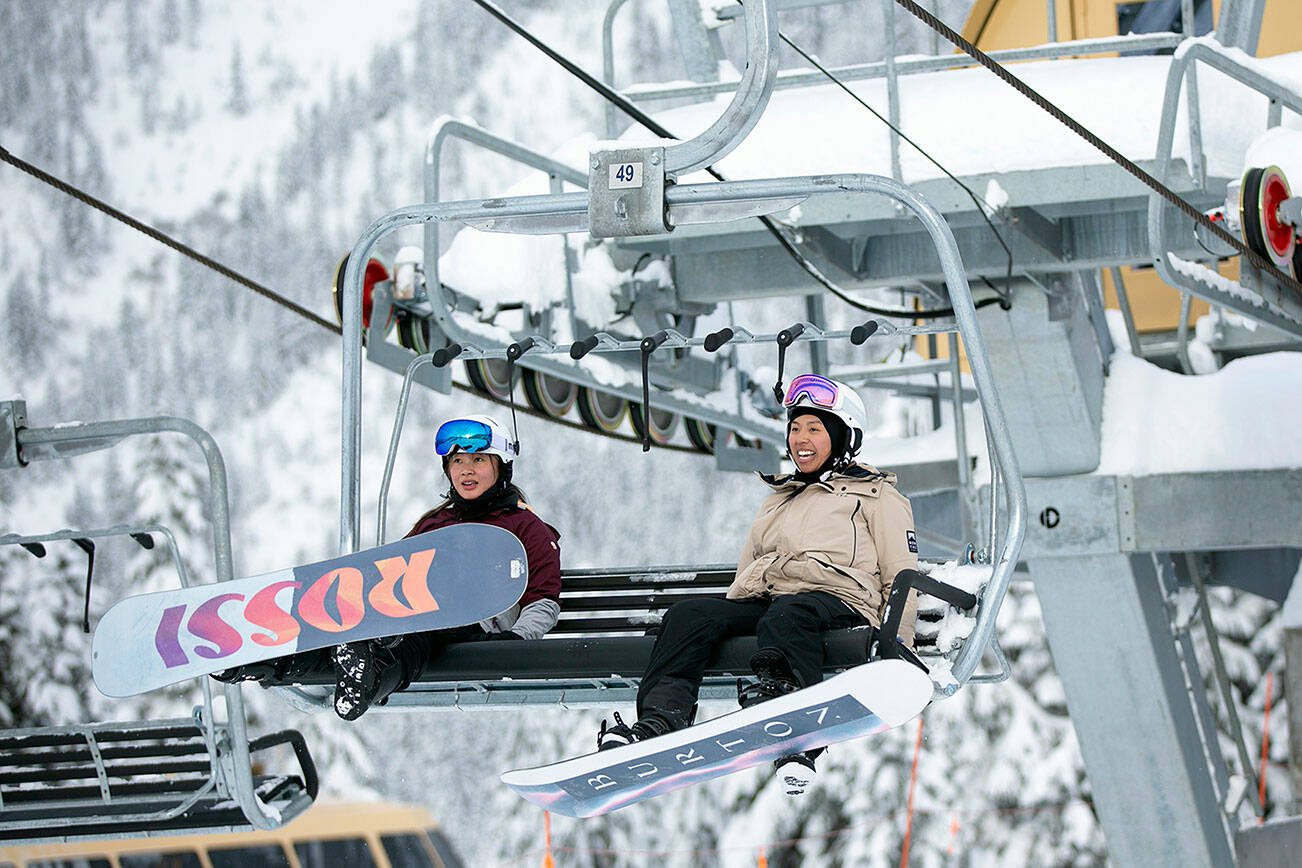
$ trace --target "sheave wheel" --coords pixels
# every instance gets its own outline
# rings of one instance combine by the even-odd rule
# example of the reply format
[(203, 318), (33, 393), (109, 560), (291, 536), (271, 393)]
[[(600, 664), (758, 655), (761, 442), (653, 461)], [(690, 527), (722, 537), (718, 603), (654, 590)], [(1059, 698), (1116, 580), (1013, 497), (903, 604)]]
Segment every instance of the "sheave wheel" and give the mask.
[(466, 362), (466, 371), (471, 384), (478, 391), (500, 400), (508, 400), (510, 392), (510, 383), (508, 377), (508, 363), (501, 359), (473, 359)]
[(536, 410), (554, 418), (561, 418), (573, 407), (578, 397), (579, 389), (577, 384), (528, 369), (522, 369), (522, 385), (527, 402)]
[(403, 347), (420, 355), (430, 352), (430, 325), (427, 319), (404, 313), (399, 316), (397, 326), (399, 344)]
[(628, 402), (619, 396), (586, 388), (581, 386), (576, 403), (580, 416), (588, 427), (607, 433), (613, 433), (619, 428), (628, 410)]
[(1245, 241), (1251, 249), (1286, 271), (1292, 266), (1296, 249), (1295, 228), (1279, 220), (1278, 207), (1291, 196), (1288, 183), (1282, 171), (1276, 165), (1263, 168), (1251, 168), (1245, 173), (1240, 190), (1240, 219)]
[(695, 418), (684, 418), (684, 425), (685, 431), (690, 442), (697, 450), (709, 454), (714, 453), (715, 435), (715, 426)]
[[(380, 259), (370, 258), (367, 263), (363, 278), (362, 323), (364, 329), (369, 328), (373, 306), (373, 293), (375, 284), (391, 277)], [(332, 295), (337, 321), (341, 327), (343, 323), (343, 299), (341, 290), (350, 253), (344, 255), (339, 261), (334, 272), (332, 283)], [(385, 336), (391, 331), (395, 323), (395, 318), (392, 311), (384, 329)]]
[[(652, 407), (650, 414), (650, 440), (659, 445), (665, 445), (670, 441), (678, 426), (679, 418), (677, 414)], [(644, 437), (644, 427), (642, 423), (642, 417), (643, 409), (641, 405), (631, 403), (629, 409), (630, 421), (639, 438)]]

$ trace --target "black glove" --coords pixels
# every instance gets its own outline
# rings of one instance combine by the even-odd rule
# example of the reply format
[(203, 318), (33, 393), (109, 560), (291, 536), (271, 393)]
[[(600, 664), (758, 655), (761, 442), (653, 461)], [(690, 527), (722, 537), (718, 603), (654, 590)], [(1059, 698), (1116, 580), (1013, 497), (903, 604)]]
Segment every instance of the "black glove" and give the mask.
[(489, 640), (519, 640), (523, 638), (518, 634), (513, 631), (505, 631), (503, 632), (496, 632), (488, 633), (485, 638)]

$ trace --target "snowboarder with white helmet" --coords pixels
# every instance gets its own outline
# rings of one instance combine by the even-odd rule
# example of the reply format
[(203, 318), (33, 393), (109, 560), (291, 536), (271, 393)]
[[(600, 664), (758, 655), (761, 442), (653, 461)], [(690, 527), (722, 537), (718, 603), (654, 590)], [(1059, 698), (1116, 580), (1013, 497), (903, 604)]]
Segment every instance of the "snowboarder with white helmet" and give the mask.
[(529, 573), (524, 594), (514, 608), (478, 624), (340, 645), (331, 651), (311, 652), (217, 673), (219, 680), (286, 680), (333, 669), (336, 680), (333, 703), (336, 713), (345, 720), (357, 719), (374, 704), (383, 704), (392, 693), (405, 688), (447, 645), (465, 641), (536, 639), (550, 631), (559, 618), (560, 569), (559, 532), (536, 516), (512, 480), (518, 445), (492, 416), (474, 415), (448, 420), (437, 429), (434, 445), (450, 487), (445, 500), (420, 518), (406, 537), (465, 522), (489, 524), (507, 529), (523, 543), (528, 559)]
[[(785, 393), (788, 453), (797, 470), (791, 475), (761, 477), (774, 491), (762, 504), (743, 547), (736, 576), (724, 599), (697, 599), (677, 603), (667, 610), (637, 695), (638, 721), (628, 726), (615, 714), (615, 725), (602, 724), (598, 747), (605, 749), (671, 732), (692, 723), (700, 684), (713, 649), (728, 636), (756, 634), (759, 648), (749, 663), (759, 680), (738, 697), (743, 707), (822, 681), (824, 631), (866, 625), (879, 627), (895, 574), (917, 566), (917, 547), (909, 501), (895, 489), (895, 476), (855, 460), (864, 442), (866, 411), (859, 395), (847, 385), (813, 373), (793, 378)], [(802, 793), (812, 779), (819, 750), (780, 758), (775, 764), (790, 794)], [(900, 640), (911, 645), (917, 597), (911, 593), (899, 630)]]

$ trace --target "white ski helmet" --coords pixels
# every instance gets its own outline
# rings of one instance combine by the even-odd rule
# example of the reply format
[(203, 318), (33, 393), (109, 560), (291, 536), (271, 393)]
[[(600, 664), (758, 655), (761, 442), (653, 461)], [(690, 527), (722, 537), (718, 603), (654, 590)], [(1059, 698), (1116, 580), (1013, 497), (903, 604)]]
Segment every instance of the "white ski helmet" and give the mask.
[(856, 390), (843, 383), (817, 374), (804, 374), (793, 379), (788, 386), (783, 403), (788, 412), (788, 420), (792, 419), (793, 411), (800, 409), (808, 409), (832, 415), (846, 426), (846, 439), (844, 451), (835, 458), (853, 459), (863, 446), (867, 421), (866, 407)]
[(504, 465), (510, 465), (518, 453), (518, 444), (508, 436), (505, 428), (493, 418), (485, 415), (471, 415), (450, 420), (439, 426), (435, 439), (435, 451), (443, 459), (459, 451), (480, 454), (496, 455)]

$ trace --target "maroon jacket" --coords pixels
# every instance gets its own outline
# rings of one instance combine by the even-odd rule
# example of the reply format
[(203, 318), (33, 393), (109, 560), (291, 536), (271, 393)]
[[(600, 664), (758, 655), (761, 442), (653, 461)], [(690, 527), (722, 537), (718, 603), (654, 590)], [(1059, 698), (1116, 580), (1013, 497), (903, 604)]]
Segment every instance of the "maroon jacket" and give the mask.
[[(475, 518), (472, 522), (494, 525), (509, 531), (521, 540), (527, 554), (529, 571), (526, 588), (518, 605), (522, 607), (541, 599), (551, 599), (559, 603), (561, 584), (560, 561), (558, 542), (560, 535), (555, 529), (543, 521), (523, 503), (519, 506), (503, 508)], [(467, 522), (449, 505), (430, 512), (421, 518), (407, 535), (409, 537), (432, 530)]]

